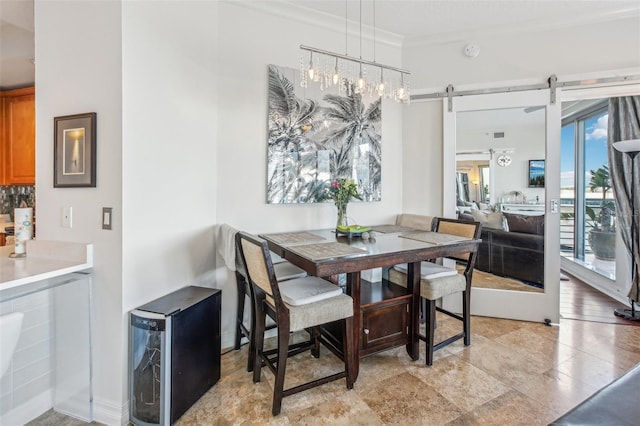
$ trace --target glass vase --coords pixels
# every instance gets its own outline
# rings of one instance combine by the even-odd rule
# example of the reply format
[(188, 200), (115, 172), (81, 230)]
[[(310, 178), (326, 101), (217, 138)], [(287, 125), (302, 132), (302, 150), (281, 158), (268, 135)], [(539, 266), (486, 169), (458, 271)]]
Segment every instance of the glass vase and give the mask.
[(339, 228), (348, 227), (346, 209), (347, 211), (347, 204), (338, 204), (336, 205), (337, 209), (337, 221), (336, 228)]

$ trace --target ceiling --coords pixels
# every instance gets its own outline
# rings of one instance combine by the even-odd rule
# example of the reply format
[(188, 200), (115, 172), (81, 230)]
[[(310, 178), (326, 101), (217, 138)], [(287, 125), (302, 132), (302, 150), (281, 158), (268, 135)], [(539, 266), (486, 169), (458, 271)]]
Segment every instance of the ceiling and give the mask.
[(372, 25), (375, 5), (375, 28), (396, 34), (409, 42), (419, 40), (426, 42), (470, 36), (477, 33), (519, 31), (530, 28), (562, 26), (606, 19), (611, 19), (624, 15), (640, 17), (640, 4), (637, 0), (631, 1), (537, 0), (364, 0), (334, 1), (330, 0), (297, 0), (286, 2), (339, 17), (344, 21), (346, 5), (348, 19), (359, 22), (361, 4), (363, 25)]
[[(345, 11), (351, 30), (358, 27), (362, 15), (363, 33), (372, 32), (375, 5), (375, 28), (379, 37), (395, 37), (403, 43), (434, 43), (463, 38), (472, 40), (474, 36), (489, 33), (493, 34), (587, 23), (630, 16), (640, 17), (640, 2), (636, 0), (630, 1), (600, 1), (572, 0), (566, 1), (528, 0), (362, 0), (334, 1), (330, 0), (260, 0), (242, 3), (268, 9), (273, 13), (316, 14), (318, 20), (331, 20), (344, 23)], [(6, 89), (30, 85), (34, 83), (33, 0), (0, 0), (0, 88)]]

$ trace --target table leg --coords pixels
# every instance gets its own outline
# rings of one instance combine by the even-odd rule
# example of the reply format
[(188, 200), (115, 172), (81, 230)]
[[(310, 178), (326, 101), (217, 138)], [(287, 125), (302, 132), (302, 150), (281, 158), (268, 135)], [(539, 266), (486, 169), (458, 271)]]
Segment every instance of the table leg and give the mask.
[(408, 264), (407, 283), (407, 289), (413, 295), (410, 309), (409, 334), (409, 340), (406, 346), (407, 352), (413, 360), (419, 360), (419, 338), (418, 338), (420, 323), (420, 261)]
[(360, 349), (361, 329), (362, 329), (361, 306), (361, 276), (360, 272), (347, 273), (347, 293), (353, 298), (353, 343), (355, 350), (355, 354), (349, 354), (351, 358), (351, 362), (353, 366), (354, 378), (354, 383), (357, 378), (359, 373)]

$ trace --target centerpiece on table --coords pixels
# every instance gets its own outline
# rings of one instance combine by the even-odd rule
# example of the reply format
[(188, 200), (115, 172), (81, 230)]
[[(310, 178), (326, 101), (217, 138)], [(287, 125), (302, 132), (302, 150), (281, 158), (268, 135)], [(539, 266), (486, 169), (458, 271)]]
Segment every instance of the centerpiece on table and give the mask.
[(337, 208), (337, 220), (336, 229), (339, 231), (343, 231), (348, 230), (347, 211), (347, 206), (350, 200), (353, 199), (362, 200), (362, 196), (357, 192), (357, 186), (353, 180), (341, 178), (332, 182), (326, 190), (324, 198), (333, 200), (335, 205)]

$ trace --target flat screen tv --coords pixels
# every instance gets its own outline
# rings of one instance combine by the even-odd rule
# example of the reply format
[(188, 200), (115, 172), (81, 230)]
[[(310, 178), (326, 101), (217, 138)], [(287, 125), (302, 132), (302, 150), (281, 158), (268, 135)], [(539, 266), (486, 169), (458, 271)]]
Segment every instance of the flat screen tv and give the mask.
[(531, 188), (545, 188), (545, 160), (529, 160), (529, 171), (528, 186)]

